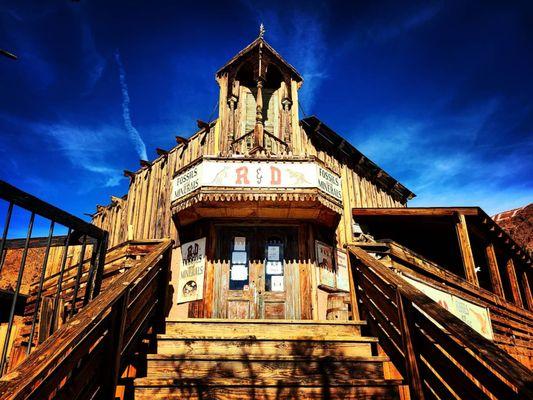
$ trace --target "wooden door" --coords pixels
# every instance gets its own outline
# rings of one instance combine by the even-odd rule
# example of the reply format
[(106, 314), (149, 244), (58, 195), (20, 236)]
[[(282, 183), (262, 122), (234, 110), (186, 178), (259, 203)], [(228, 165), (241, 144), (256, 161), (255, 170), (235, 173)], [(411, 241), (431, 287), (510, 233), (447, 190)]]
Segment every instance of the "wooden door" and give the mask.
[(298, 232), (296, 228), (278, 227), (262, 227), (244, 226), (242, 227), (222, 227), (217, 230), (217, 257), (219, 261), (216, 263), (215, 276), (216, 297), (215, 302), (215, 315), (220, 318), (237, 319), (293, 319), (299, 317), (299, 311), (295, 305), (299, 303), (298, 269), (296, 260)]

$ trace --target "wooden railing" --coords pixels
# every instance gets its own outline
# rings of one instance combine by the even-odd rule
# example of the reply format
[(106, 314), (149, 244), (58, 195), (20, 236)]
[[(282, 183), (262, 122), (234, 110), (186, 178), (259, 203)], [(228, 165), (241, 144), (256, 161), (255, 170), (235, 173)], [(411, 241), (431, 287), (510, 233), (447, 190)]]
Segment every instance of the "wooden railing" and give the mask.
[(486, 339), (380, 262), (363, 250), (354, 246), (347, 247), (352, 255), (351, 265), (358, 297), (363, 304), (360, 308), (368, 322), (373, 334), (379, 338), (379, 343), (408, 382), (412, 399), (533, 399), (533, 378), (530, 371), (490, 341)]
[(96, 298), (44, 342), (24, 361), (16, 368), (0, 379), (0, 398), (4, 400), (29, 399), (90, 399), (94, 398), (113, 399), (120, 374), (149, 328), (153, 326), (156, 331), (162, 329), (164, 322), (164, 306), (169, 274), (171, 239), (164, 239), (136, 265), (117, 278)]
[[(9, 312), (5, 309), (7, 316), (7, 327), (0, 355), (0, 375), (5, 372), (8, 362), (8, 353), (16, 310), (20, 297), (27, 297), (28, 293), (21, 293), (22, 282), (26, 279), (25, 272), (28, 262), (38, 263), (39, 276), (35, 290), (31, 315), (26, 315), (32, 320), (27, 348), (27, 354), (31, 352), (34, 342), (39, 342), (34, 338), (44, 295), (43, 288), (50, 262), (49, 256), (52, 248), (63, 248), (61, 259), (59, 263), (54, 286), (47, 294), (51, 304), (50, 309), (51, 321), (46, 327), (45, 337), (52, 333), (58, 325), (74, 315), (77, 310), (85, 305), (99, 294), (102, 281), (102, 272), (105, 261), (108, 233), (101, 229), (85, 221), (35, 197), (5, 182), (0, 179), (0, 201), (6, 203), (7, 207), (0, 243), (0, 276), (4, 282), (9, 282), (8, 272), (16, 276), (12, 283), (13, 290), (4, 291), (12, 296)], [(77, 271), (69, 299), (64, 298), (65, 287), (63, 285), (67, 264), (68, 252), (74, 247), (80, 247), (79, 260), (73, 268)], [(13, 226), (13, 220), (21, 219), (22, 213), (26, 213), (29, 217), (24, 239), (12, 239), (10, 230)], [(48, 236), (37, 239), (32, 236), (38, 219), (46, 221)], [(14, 259), (16, 264), (13, 271), (6, 271), (8, 251), (16, 253)], [(42, 258), (30, 260), (30, 249), (43, 249)], [(66, 315), (61, 304), (63, 300), (70, 303), (70, 312)], [(61, 226), (67, 231), (66, 235), (53, 234)], [(90, 253), (89, 259), (85, 263), (85, 256)], [(45, 328), (40, 326), (41, 331)]]

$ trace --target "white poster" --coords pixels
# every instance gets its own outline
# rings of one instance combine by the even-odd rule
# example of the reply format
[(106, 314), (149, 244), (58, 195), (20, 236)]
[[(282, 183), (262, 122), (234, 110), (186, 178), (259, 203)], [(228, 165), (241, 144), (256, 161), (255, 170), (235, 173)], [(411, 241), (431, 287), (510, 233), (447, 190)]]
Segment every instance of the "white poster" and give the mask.
[(275, 276), (271, 276), (271, 291), (276, 292), (283, 292), (284, 290), (284, 276), (282, 275), (273, 275)]
[(316, 251), (316, 259), (319, 272), (319, 284), (324, 285), (331, 288), (335, 288), (335, 270), (333, 260), (333, 247), (319, 241), (315, 241)]
[(336, 265), (337, 269), (336, 274), (336, 283), (337, 289), (345, 291), (350, 291), (349, 281), (348, 258), (348, 256), (346, 252), (340, 249), (336, 249)]
[(178, 280), (178, 286), (177, 303), (183, 303), (203, 299), (204, 274), (205, 270), (205, 250), (206, 238), (203, 238), (181, 245), (182, 259)]
[(231, 267), (230, 279), (233, 281), (244, 281), (248, 279), (248, 268), (243, 264), (233, 264)]
[(283, 266), (282, 262), (278, 261), (267, 261), (266, 264), (266, 274), (271, 275), (278, 275), (283, 274)]
[(279, 261), (280, 259), (280, 246), (276, 245), (269, 245), (267, 248), (267, 259), (270, 261)]
[(245, 251), (246, 249), (246, 237), (235, 237), (234, 240), (234, 250), (237, 251)]
[(265, 161), (222, 160), (204, 159), (203, 161), (178, 175), (173, 179), (171, 201), (178, 199), (201, 187), (229, 187), (252, 188), (316, 188), (342, 202), (341, 180), (339, 176), (323, 167), (316, 162), (308, 161), (291, 162)]
[(438, 289), (414, 279), (401, 275), (404, 279), (460, 319), (487, 339), (494, 340), (490, 315), (488, 309), (474, 304), (459, 297)]

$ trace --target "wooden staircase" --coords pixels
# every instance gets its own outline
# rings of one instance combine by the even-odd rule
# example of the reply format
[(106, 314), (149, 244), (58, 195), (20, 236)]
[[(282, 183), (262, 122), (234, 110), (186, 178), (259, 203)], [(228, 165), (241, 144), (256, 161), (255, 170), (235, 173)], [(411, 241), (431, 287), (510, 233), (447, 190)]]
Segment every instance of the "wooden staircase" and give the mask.
[(157, 354), (148, 354), (147, 359), (146, 377), (135, 379), (135, 399), (301, 399), (398, 399), (401, 381), (385, 379), (383, 364), (388, 358), (375, 356), (377, 338), (361, 336), (361, 327), (365, 322), (333, 322), (270, 320), (238, 320), (191, 319), (166, 322), (166, 333), (157, 336)]

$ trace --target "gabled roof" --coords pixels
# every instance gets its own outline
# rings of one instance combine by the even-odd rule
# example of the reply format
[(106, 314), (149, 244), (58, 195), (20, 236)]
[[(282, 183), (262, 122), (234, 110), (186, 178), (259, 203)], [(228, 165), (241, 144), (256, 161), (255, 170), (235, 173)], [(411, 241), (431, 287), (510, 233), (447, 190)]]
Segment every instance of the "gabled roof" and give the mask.
[(301, 120), (302, 126), (310, 138), (318, 140), (321, 145), (327, 150), (337, 155), (339, 159), (343, 160), (357, 167), (365, 174), (374, 181), (383, 189), (387, 192), (394, 194), (400, 197), (404, 200), (409, 200), (415, 197), (415, 194), (369, 159), (352, 145), (338, 134), (326, 125), (315, 116), (310, 116)]
[(243, 58), (251, 52), (262, 44), (263, 46), (263, 50), (265, 49), (270, 52), (273, 57), (290, 71), (295, 80), (299, 82), (303, 81), (302, 77), (294, 67), (290, 64), (267, 42), (261, 37), (260, 36), (238, 53), (222, 67), (216, 72), (216, 76), (218, 76), (225, 71), (231, 66)]

